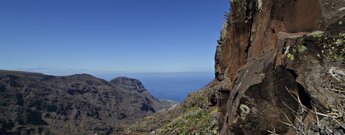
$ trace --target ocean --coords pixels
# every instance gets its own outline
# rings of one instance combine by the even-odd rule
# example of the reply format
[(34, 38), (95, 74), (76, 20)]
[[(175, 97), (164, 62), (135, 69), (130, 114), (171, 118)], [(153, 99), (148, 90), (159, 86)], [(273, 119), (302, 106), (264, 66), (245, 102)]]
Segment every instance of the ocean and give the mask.
[(126, 73), (114, 75), (96, 75), (99, 77), (108, 80), (110, 80), (118, 76), (123, 76), (138, 79), (142, 82), (145, 87), (152, 95), (158, 99), (167, 99), (174, 100), (180, 102), (181, 102), (187, 97), (188, 93), (193, 92), (201, 88), (211, 81), (213, 80), (214, 76), (213, 72), (190, 72), (186, 73)]

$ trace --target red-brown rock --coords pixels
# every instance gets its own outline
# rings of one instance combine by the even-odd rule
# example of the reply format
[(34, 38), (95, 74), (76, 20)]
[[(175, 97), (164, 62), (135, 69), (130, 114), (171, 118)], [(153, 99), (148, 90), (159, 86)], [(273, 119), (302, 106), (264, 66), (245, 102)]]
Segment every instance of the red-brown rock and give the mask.
[[(344, 125), (332, 126), (325, 124), (321, 128), (320, 124), (315, 126), (315, 122), (327, 123), (327, 117), (315, 114), (315, 110), (320, 113), (327, 115), (333, 113), (341, 116), (334, 117), (331, 121), (336, 118), (338, 123), (342, 123), (344, 107), (339, 107), (345, 104), (344, 92), (345, 88), (344, 74), (345, 44), (345, 1), (338, 0), (231, 0), (231, 11), (229, 17), (222, 30), (220, 39), (218, 43), (215, 60), (216, 77), (220, 82), (222, 87), (218, 88), (218, 104), (220, 108), (219, 127), (219, 134), (268, 134), (272, 132), (279, 134), (314, 133), (329, 133), (325, 130), (325, 126), (335, 133), (344, 133)], [(301, 126), (304, 131), (297, 131)]]

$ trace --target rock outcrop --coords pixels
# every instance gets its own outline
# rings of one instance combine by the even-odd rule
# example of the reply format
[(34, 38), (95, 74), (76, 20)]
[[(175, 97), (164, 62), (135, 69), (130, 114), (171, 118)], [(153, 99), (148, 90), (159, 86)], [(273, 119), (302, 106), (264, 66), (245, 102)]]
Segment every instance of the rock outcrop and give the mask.
[(215, 61), (216, 78), (219, 82), (217, 90), (217, 102), (221, 113), (218, 119), (219, 134), (269, 134), (273, 133), (282, 134), (314, 134), (318, 133), (325, 134), (345, 134), (344, 124), (345, 88), (344, 74), (345, 70), (345, 1), (341, 0), (243, 0), (231, 0), (231, 11), (222, 29), (216, 52)]
[(85, 74), (81, 74), (68, 76), (52, 76), (35, 73), (20, 72), (12, 71), (0, 71), (0, 134), (119, 134), (127, 125), (131, 124), (141, 118), (157, 111), (162, 108), (160, 102), (149, 94), (140, 81), (133, 79), (123, 77), (115, 79), (110, 82)]
[(109, 82), (115, 85), (116, 86), (117, 86), (127, 89), (131, 91), (135, 91), (139, 93), (146, 92), (147, 92), (144, 86), (139, 80), (125, 77), (120, 77), (113, 79)]
[(126, 92), (130, 92), (136, 95), (140, 95), (148, 102), (150, 106), (152, 106), (155, 111), (156, 112), (163, 109), (163, 110), (172, 106), (169, 103), (161, 102), (150, 94), (146, 89), (143, 84), (139, 80), (131, 78), (125, 77), (118, 77), (111, 80), (110, 81), (111, 84), (115, 87), (119, 89), (124, 89), (128, 91)]

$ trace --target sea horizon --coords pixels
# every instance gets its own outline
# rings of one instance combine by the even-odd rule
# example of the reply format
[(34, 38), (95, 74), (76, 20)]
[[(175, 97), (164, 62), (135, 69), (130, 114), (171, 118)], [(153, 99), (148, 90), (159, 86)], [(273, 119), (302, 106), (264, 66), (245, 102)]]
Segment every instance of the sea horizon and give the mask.
[[(145, 87), (150, 93), (151, 95), (160, 100), (164, 99), (177, 101), (181, 103), (187, 97), (189, 93), (194, 92), (208, 84), (208, 83), (214, 79), (214, 73), (210, 71), (195, 71), (167, 72), (132, 72), (110, 71), (96, 71), (86, 70), (66, 69), (62, 70), (57, 69), (41, 68), (32, 68), (30, 69), (11, 69), (9, 70), (17, 71), (31, 72), (40, 73), (48, 75), (59, 76), (65, 76), (77, 74), (89, 74), (98, 78), (108, 81), (115, 78), (120, 77), (125, 77), (137, 79), (141, 81)], [(3, 69), (8, 70), (10, 69)]]

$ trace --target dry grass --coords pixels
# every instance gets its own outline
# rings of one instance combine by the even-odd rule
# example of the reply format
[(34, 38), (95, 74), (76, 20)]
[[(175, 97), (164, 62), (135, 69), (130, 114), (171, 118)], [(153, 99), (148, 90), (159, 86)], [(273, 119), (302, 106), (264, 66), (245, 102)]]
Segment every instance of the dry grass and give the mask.
[[(305, 125), (304, 120), (307, 116), (310, 120), (311, 118), (305, 114), (311, 113), (315, 116), (314, 121), (319, 129), (328, 130), (329, 133), (333, 134), (333, 130), (328, 127), (328, 125), (324, 125), (325, 123), (320, 123), (320, 118), (325, 120), (325, 118), (329, 119), (336, 124), (337, 124), (337, 126), (342, 128), (345, 129), (345, 128), (339, 119), (343, 118), (344, 111), (344, 107), (341, 103), (337, 104), (337, 111), (332, 111), (332, 110), (328, 113), (327, 114), (319, 112), (314, 106), (313, 110), (308, 108), (304, 105), (302, 103), (299, 96), (297, 95), (292, 94), (292, 93), (286, 86), (286, 89), (291, 95), (295, 100), (299, 104), (300, 108), (299, 110), (294, 110), (286, 104), (284, 103), (285, 106), (294, 113), (295, 118), (294, 122), (290, 120), (286, 114), (287, 113), (281, 112), (285, 115), (286, 121), (280, 121), (284, 124), (290, 127), (295, 130), (297, 134), (304, 135), (308, 135), (308, 130), (311, 130)], [(267, 131), (273, 135), (277, 135), (276, 134), (274, 130), (272, 131)]]

